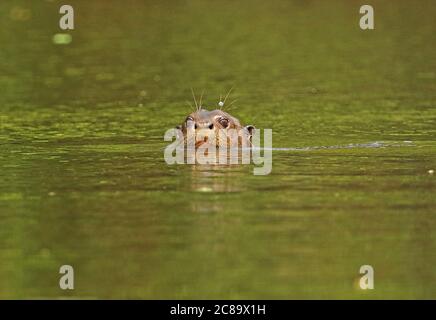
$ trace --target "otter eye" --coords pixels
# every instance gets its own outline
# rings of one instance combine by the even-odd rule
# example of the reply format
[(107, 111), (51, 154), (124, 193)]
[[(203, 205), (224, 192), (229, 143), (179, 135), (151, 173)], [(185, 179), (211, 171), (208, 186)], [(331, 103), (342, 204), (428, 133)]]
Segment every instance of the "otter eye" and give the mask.
[(186, 123), (186, 125), (188, 128), (193, 127), (196, 129), (197, 129), (197, 125), (194, 120), (193, 117), (189, 116), (188, 116), (185, 121)]
[(221, 117), (218, 121), (223, 128), (227, 128), (229, 124), (229, 120), (227, 118)]

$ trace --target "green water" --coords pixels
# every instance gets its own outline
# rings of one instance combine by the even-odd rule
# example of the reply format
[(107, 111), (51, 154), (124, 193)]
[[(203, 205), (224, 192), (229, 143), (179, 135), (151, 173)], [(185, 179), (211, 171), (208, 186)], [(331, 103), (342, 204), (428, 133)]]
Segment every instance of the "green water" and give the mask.
[[(1, 1), (0, 11), (0, 298), (365, 298), (436, 298), (436, 175), (427, 172), (436, 169), (436, 8), (433, 1), (374, 1), (376, 30), (363, 32), (358, 26), (360, 1), (255, 1), (73, 1), (76, 17), (71, 44), (56, 44), (66, 39), (58, 25), (60, 1)], [(273, 172), (267, 176), (253, 176), (253, 165), (217, 166), (167, 165), (163, 160), (164, 132), (182, 121), (189, 111), (190, 89), (205, 90), (204, 104), (211, 107), (233, 85), (231, 100), (238, 99), (231, 112), (245, 123), (273, 129), (273, 147), (298, 149), (273, 151)], [(65, 292), (58, 287), (60, 265), (71, 264), (75, 272), (75, 290)], [(359, 268), (366, 263), (375, 269), (375, 290), (359, 290)], [(313, 148), (377, 142), (383, 142), (382, 147)]]

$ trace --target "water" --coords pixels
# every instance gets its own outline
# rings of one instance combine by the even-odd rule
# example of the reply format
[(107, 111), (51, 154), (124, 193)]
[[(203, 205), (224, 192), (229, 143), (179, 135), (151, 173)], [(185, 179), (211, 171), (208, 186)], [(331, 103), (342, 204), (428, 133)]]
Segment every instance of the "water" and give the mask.
[[(0, 298), (328, 298), (436, 298), (435, 179), (428, 171), (436, 168), (436, 41), (435, 5), (430, 1), (388, 3), (375, 0), (376, 30), (364, 32), (358, 28), (358, 1), (264, 2), (140, 1), (75, 1), (76, 20), (71, 43), (66, 42), (58, 25), (60, 1), (9, 1), (0, 3), (0, 219)], [(253, 165), (212, 166), (166, 165), (163, 156), (163, 132), (181, 122), (189, 112), (190, 88), (205, 89), (206, 108), (216, 106), (219, 96), (234, 86), (230, 100), (238, 99), (231, 112), (244, 123), (273, 129), (273, 170), (269, 176), (253, 176)], [(360, 265), (371, 264), (375, 270), (375, 291), (361, 291), (358, 286)], [(75, 269), (75, 290), (59, 290), (59, 266), (70, 263)]]

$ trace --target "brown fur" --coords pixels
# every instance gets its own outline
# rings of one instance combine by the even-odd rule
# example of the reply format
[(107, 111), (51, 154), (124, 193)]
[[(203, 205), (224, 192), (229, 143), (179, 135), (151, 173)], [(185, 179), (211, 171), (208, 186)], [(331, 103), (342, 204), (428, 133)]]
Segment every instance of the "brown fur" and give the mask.
[[(182, 130), (185, 140), (188, 134), (188, 130), (195, 130), (196, 136), (202, 129), (204, 132), (208, 130), (214, 130), (215, 132), (216, 142), (209, 141), (207, 142), (215, 144), (217, 147), (223, 142), (220, 141), (218, 131), (223, 128), (227, 134), (228, 129), (235, 129), (241, 133), (240, 137), (238, 140), (239, 147), (245, 142), (250, 146), (251, 144), (251, 137), (255, 128), (252, 126), (243, 126), (238, 119), (229, 114), (228, 113), (218, 109), (210, 111), (200, 108), (188, 115), (183, 124), (177, 127)], [(202, 139), (200, 140), (196, 137), (195, 146), (198, 147), (208, 141)], [(246, 139), (246, 141), (241, 140)]]

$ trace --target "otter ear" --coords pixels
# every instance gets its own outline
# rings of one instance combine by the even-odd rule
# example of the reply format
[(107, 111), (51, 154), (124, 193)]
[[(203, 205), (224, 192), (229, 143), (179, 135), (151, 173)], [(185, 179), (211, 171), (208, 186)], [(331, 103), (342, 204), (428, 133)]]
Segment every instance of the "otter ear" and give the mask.
[(183, 129), (182, 128), (182, 126), (181, 125), (177, 125), (175, 128), (179, 130)]
[(248, 125), (244, 127), (248, 132), (250, 135), (253, 135), (256, 129), (253, 125)]

